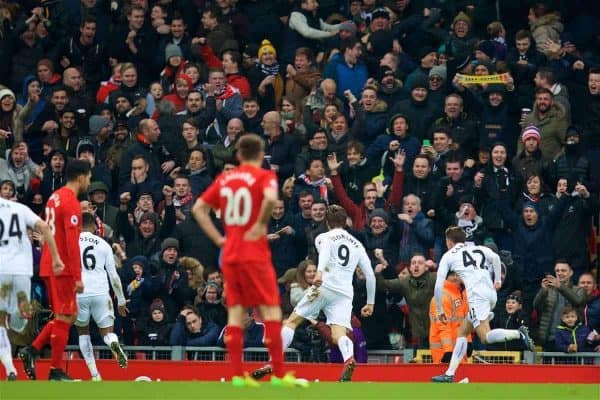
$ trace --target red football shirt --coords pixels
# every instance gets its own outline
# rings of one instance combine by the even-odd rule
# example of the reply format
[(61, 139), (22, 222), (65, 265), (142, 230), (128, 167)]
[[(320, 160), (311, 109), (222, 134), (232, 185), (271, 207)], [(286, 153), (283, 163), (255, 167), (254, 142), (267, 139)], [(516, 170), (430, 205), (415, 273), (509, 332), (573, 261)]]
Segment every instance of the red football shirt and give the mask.
[(269, 188), (277, 189), (277, 179), (275, 174), (271, 171), (248, 165), (243, 165), (237, 168), (219, 176), (207, 190), (201, 196), (202, 200), (214, 208), (221, 211), (221, 219), (224, 225), (226, 238), (222, 254), (222, 263), (240, 263), (252, 261), (271, 262), (271, 252), (266, 236), (256, 241), (247, 242), (242, 237), (257, 221), (264, 196), (264, 189)]
[[(53, 234), (61, 258), (65, 266), (64, 271), (58, 276), (71, 276), (74, 281), (81, 280), (81, 262), (79, 246), (79, 236), (81, 231), (82, 215), (80, 204), (75, 195), (71, 190), (66, 187), (62, 187), (54, 192), (48, 200), (46, 205), (45, 212), (46, 222), (49, 226)], [(46, 243), (44, 245), (40, 265), (40, 276), (45, 277), (53, 276), (52, 259), (50, 251)]]

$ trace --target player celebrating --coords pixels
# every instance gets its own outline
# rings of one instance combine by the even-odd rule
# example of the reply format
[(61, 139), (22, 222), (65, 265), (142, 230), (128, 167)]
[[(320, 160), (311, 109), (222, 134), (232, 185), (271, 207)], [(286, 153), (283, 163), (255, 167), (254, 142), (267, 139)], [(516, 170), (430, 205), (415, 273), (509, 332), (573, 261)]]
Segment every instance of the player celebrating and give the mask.
[(4, 199), (0, 197), (0, 259), (5, 261), (0, 264), (0, 285), (3, 289), (0, 293), (0, 360), (5, 368), (8, 381), (16, 380), (17, 374), (13, 363), (11, 345), (7, 333), (6, 327), (7, 315), (12, 321), (23, 318), (21, 308), (29, 305), (31, 288), (31, 277), (33, 273), (33, 265), (32, 246), (27, 233), (26, 228), (34, 229), (42, 233), (52, 257), (52, 268), (57, 271), (63, 270), (64, 266), (62, 262), (53, 236), (47, 224), (43, 221), (25, 205)]
[[(327, 322), (331, 327), (333, 341), (338, 345), (344, 360), (344, 367), (339, 381), (350, 381), (356, 365), (353, 352), (353, 344), (346, 334), (346, 330), (352, 330), (351, 319), (353, 296), (353, 288), (352, 281), (355, 270), (358, 265), (366, 277), (367, 297), (367, 303), (361, 310), (362, 317), (372, 316), (375, 297), (375, 278), (369, 258), (362, 244), (344, 229), (346, 225), (347, 213), (341, 206), (333, 205), (327, 209), (326, 220), (329, 231), (321, 234), (314, 240), (319, 255), (318, 268), (312, 286), (296, 306), (293, 312), (285, 322), (281, 333), (284, 350), (290, 345), (293, 339), (296, 327), (305, 320), (316, 320), (321, 310), (326, 314)], [(271, 365), (267, 365), (253, 372), (253, 377), (259, 379), (272, 371)]]
[(79, 241), (82, 266), (82, 279), (85, 289), (82, 294), (77, 294), (78, 313), (75, 324), (79, 334), (79, 346), (90, 372), (93, 381), (100, 381), (101, 377), (96, 366), (89, 330), (89, 324), (90, 316), (95, 320), (104, 341), (110, 348), (121, 368), (125, 368), (127, 364), (127, 356), (120, 346), (117, 335), (113, 332), (114, 320), (114, 312), (112, 300), (110, 296), (107, 275), (110, 279), (110, 283), (117, 298), (119, 314), (125, 317), (127, 313), (126, 302), (119, 276), (116, 270), (114, 257), (110, 245), (100, 237), (93, 234), (97, 228), (94, 216), (89, 213), (83, 213), (83, 231), (80, 235)]
[[(199, 224), (213, 242), (219, 247), (223, 247), (222, 256), (222, 267), (226, 288), (226, 298), (228, 310), (228, 322), (225, 339), (233, 369), (232, 384), (236, 386), (256, 386), (259, 384), (242, 371), (243, 321), (246, 308), (258, 306), (265, 324), (265, 343), (272, 359), (274, 376), (270, 382), (276, 386), (295, 384), (296, 380), (291, 374), (283, 375), (283, 356), (281, 336), (281, 314), (279, 292), (266, 234), (271, 212), (277, 200), (277, 179), (273, 171), (261, 169), (264, 156), (264, 141), (255, 134), (241, 136), (237, 144), (237, 156), (241, 164), (239, 167), (220, 175), (196, 202), (193, 209), (193, 215)], [(220, 211), (224, 225), (226, 238), (218, 231), (210, 219), (209, 212), (211, 208)]]
[[(527, 349), (533, 351), (535, 346), (529, 335), (527, 327), (521, 326), (518, 330), (498, 329), (491, 330), (489, 322), (493, 316), (492, 310), (495, 305), (497, 297), (496, 292), (501, 286), (501, 262), (499, 256), (487, 247), (483, 246), (465, 244), (466, 234), (462, 228), (453, 225), (445, 231), (447, 249), (449, 249), (443, 256), (439, 264), (434, 292), (437, 310), (442, 310), (438, 317), (442, 322), (447, 323), (447, 316), (443, 313), (442, 302), (443, 285), (449, 271), (456, 272), (465, 285), (469, 310), (467, 317), (460, 326), (448, 370), (443, 374), (432, 378), (432, 382), (445, 383), (454, 382), (454, 374), (467, 350), (467, 335), (474, 329), (483, 344), (500, 342), (522, 338)], [(486, 266), (489, 261), (493, 267), (494, 283)]]
[(76, 318), (77, 310), (76, 293), (82, 293), (84, 288), (81, 279), (81, 262), (79, 246), (79, 236), (81, 228), (81, 208), (76, 196), (85, 194), (90, 183), (91, 171), (90, 165), (87, 161), (79, 160), (72, 160), (67, 164), (66, 171), (67, 184), (54, 192), (47, 201), (45, 212), (46, 222), (54, 236), (60, 257), (65, 263), (63, 271), (53, 271), (48, 243), (43, 246), (40, 266), (40, 275), (45, 281), (54, 318), (42, 330), (30, 346), (24, 348), (19, 351), (19, 357), (23, 362), (25, 371), (30, 379), (36, 380), (35, 360), (39, 353), (47, 344), (51, 344), (51, 362), (49, 380), (66, 381), (74, 381), (63, 370), (64, 363), (62, 358), (68, 339), (70, 328)]

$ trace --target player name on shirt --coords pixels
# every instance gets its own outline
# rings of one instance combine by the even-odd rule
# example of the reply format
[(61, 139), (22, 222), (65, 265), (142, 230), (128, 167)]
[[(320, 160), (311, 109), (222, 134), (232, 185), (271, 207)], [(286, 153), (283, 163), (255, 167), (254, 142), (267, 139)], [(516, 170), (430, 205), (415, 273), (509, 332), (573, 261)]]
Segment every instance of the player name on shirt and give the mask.
[(253, 174), (249, 172), (237, 171), (233, 171), (224, 175), (221, 181), (221, 185), (223, 186), (233, 180), (242, 180), (246, 182), (250, 186), (254, 185), (256, 181), (256, 177), (252, 175)]

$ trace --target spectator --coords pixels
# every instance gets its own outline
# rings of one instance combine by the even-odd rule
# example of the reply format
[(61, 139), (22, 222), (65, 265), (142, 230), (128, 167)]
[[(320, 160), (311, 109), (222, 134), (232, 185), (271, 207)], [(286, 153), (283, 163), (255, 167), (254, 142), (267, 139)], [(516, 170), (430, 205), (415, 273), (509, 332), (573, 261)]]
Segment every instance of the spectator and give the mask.
[(275, 205), (271, 214), (271, 218), (269, 222), (267, 238), (271, 249), (273, 264), (275, 268), (277, 277), (281, 277), (287, 270), (297, 264), (299, 257), (295, 248), (302, 246), (299, 242), (303, 241), (302, 232), (296, 232), (293, 227), (293, 219), (291, 214), (286, 212), (285, 204), (283, 200), (278, 200)]
[(363, 189), (365, 185), (371, 182), (373, 177), (377, 176), (379, 171), (377, 162), (366, 158), (364, 145), (359, 141), (351, 140), (347, 146), (346, 157), (347, 163), (342, 164), (340, 173), (343, 185), (348, 195), (353, 202), (358, 205), (363, 201)]
[(328, 154), (328, 139), (325, 130), (319, 129), (309, 138), (308, 144), (308, 148), (295, 157), (294, 176), (298, 176), (305, 172), (310, 161), (314, 159), (320, 159), (324, 163), (326, 162)]
[(253, 94), (257, 96), (261, 110), (265, 111), (270, 111), (275, 110), (283, 94), (284, 88), (284, 83), (282, 77), (282, 71), (280, 71), (280, 66), (276, 58), (277, 54), (274, 46), (267, 40), (263, 40), (258, 52), (259, 63), (252, 67), (248, 72), (248, 78), (252, 87)]
[(521, 180), (525, 181), (529, 176), (536, 175), (547, 178), (547, 184), (553, 184), (549, 179), (551, 174), (550, 165), (543, 157), (540, 149), (541, 135), (539, 129), (532, 125), (523, 129), (521, 136), (521, 140), (523, 144), (522, 151), (513, 158), (512, 165), (515, 173), (519, 173)]
[(556, 327), (554, 332), (555, 338), (555, 351), (570, 353), (584, 352), (593, 350), (593, 345), (596, 340), (590, 340), (588, 343), (588, 337), (591, 332), (590, 328), (583, 324), (580, 320), (576, 309), (571, 306), (567, 305), (562, 309), (560, 322)]
[(27, 192), (31, 188), (32, 178), (42, 179), (42, 172), (38, 165), (33, 162), (29, 157), (28, 152), (28, 145), (24, 142), (14, 142), (12, 149), (8, 152), (7, 159), (0, 158), (0, 180), (10, 180), (13, 182), (19, 201), (23, 201)]
[(377, 93), (377, 88), (374, 86), (366, 86), (362, 91), (361, 99), (360, 103), (352, 94), (349, 99), (349, 103), (354, 111), (355, 119), (352, 129), (357, 134), (353, 136), (362, 142), (365, 146), (369, 146), (378, 136), (384, 133), (387, 121), (387, 117), (388, 105), (384, 101), (379, 99)]
[(173, 346), (213, 346), (217, 344), (217, 340), (219, 336), (220, 329), (217, 325), (210, 321), (205, 321), (198, 311), (193, 306), (186, 306), (179, 314), (173, 327), (170, 335), (169, 344)]
[(550, 54), (546, 46), (547, 41), (560, 42), (560, 36), (563, 31), (563, 25), (558, 14), (553, 10), (549, 4), (541, 1), (535, 1), (529, 11), (528, 18), (531, 32), (537, 46), (538, 51), (542, 52), (547, 56)]
[[(242, 325), (244, 333), (243, 342), (243, 348), (249, 348), (264, 347), (265, 331), (265, 327), (263, 323), (257, 321), (253, 318), (251, 309), (247, 309), (243, 318)], [(225, 336), (227, 333), (227, 327), (224, 327), (219, 336), (217, 343), (218, 346), (225, 347)]]
[(411, 257), (409, 270), (410, 276), (406, 278), (386, 280), (382, 277), (381, 272), (386, 266), (382, 264), (377, 266), (375, 270), (376, 274), (378, 290), (385, 290), (395, 294), (401, 295), (405, 298), (410, 310), (409, 318), (412, 335), (417, 343), (417, 348), (429, 348), (428, 340), (430, 327), (428, 315), (430, 302), (433, 297), (433, 290), (435, 283), (435, 273), (429, 272), (425, 257), (421, 254), (416, 254)]
[[(512, 294), (508, 296), (505, 305), (506, 314), (498, 316), (491, 321), (491, 327), (494, 329), (498, 328), (503, 329), (518, 329), (523, 326), (528, 327), (529, 325), (529, 319), (527, 315), (523, 310), (521, 297), (517, 294)], [(521, 351), (526, 350), (521, 340), (511, 340), (504, 343), (495, 343), (486, 345), (486, 350), (497, 351)]]
[(138, 344), (141, 346), (169, 346), (169, 340), (173, 324), (169, 323), (165, 313), (166, 313), (164, 305), (161, 301), (157, 299), (150, 305), (150, 317), (143, 322), (140, 323), (138, 335)]
[[(540, 148), (544, 160), (551, 161), (555, 159), (560, 153), (563, 147), (565, 139), (565, 133), (569, 125), (569, 121), (565, 110), (563, 106), (554, 100), (554, 94), (548, 89), (540, 88), (536, 90), (533, 112), (526, 116), (522, 123), (526, 126), (533, 125), (539, 129), (541, 140)], [(521, 152), (524, 146), (520, 142), (517, 151)]]
[(281, 123), (281, 118), (278, 112), (274, 111), (268, 111), (263, 118), (263, 127), (267, 142), (266, 150), (268, 167), (276, 173), (280, 181), (284, 180), (293, 174), (295, 154), (298, 154), (298, 145), (291, 135), (286, 134), (282, 132)]
[(533, 307), (538, 310), (539, 320), (539, 325), (536, 337), (536, 342), (543, 346), (545, 351), (552, 351), (556, 348), (555, 344), (554, 329), (560, 321), (563, 310), (569, 303), (573, 308), (584, 306), (586, 299), (585, 289), (574, 286), (571, 280), (573, 275), (573, 271), (569, 263), (563, 260), (556, 261), (554, 269), (555, 275), (547, 273), (541, 282), (541, 288), (535, 297), (533, 303)]
[(552, 208), (556, 205), (557, 201), (556, 197), (544, 191), (545, 187), (544, 181), (540, 175), (535, 173), (533, 173), (526, 177), (522, 195), (517, 201), (515, 205), (515, 209), (522, 209), (522, 207), (525, 203), (530, 202), (534, 203), (541, 217), (547, 216)]
[(340, 52), (334, 55), (326, 66), (323, 75), (324, 78), (333, 79), (337, 84), (337, 97), (342, 98), (346, 90), (350, 90), (353, 93), (361, 93), (364, 86), (368, 78), (368, 72), (366, 66), (360, 59), (362, 52), (361, 44), (355, 37), (351, 37), (342, 41), (340, 48)]
[(411, 193), (403, 198), (403, 203), (402, 212), (396, 216), (399, 220), (400, 245), (398, 262), (409, 262), (413, 254), (417, 253), (424, 254), (429, 254), (429, 249), (433, 247), (434, 237), (434, 230), (433, 221), (426, 217), (421, 209), (421, 199)]
[(198, 293), (195, 303), (201, 316), (206, 320), (215, 324), (220, 328), (226, 327), (227, 319), (227, 311), (223, 303), (224, 299), (222, 296), (223, 292), (222, 286), (218, 282), (209, 279), (198, 292)]
[(591, 169), (592, 166), (581, 141), (581, 137), (580, 130), (575, 127), (569, 127), (565, 135), (565, 143), (564, 154), (560, 154), (554, 162), (551, 175), (553, 179), (550, 183), (555, 183), (559, 177), (564, 177), (570, 182), (579, 182), (589, 186), (594, 193), (598, 188), (591, 186), (592, 182)]
[(314, 55), (311, 48), (303, 47), (296, 48), (293, 65), (289, 64), (286, 67), (286, 75), (285, 94), (293, 101), (302, 102), (317, 85), (321, 75), (318, 69), (313, 65), (314, 61)]
[(600, 291), (597, 286), (595, 277), (591, 272), (586, 272), (579, 276), (578, 287), (583, 288), (587, 297), (587, 302), (583, 310), (583, 322), (591, 329), (596, 331), (600, 330)]

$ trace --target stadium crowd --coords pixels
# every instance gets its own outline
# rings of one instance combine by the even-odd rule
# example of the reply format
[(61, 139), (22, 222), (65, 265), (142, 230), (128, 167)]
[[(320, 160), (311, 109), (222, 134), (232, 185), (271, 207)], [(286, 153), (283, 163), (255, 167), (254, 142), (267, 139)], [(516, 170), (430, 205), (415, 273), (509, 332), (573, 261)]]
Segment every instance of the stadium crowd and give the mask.
[[(352, 318), (357, 361), (366, 361), (365, 349), (430, 348), (447, 362), (454, 340), (431, 308), (436, 264), (445, 251), (444, 230), (452, 224), (463, 227), (470, 242), (487, 245), (503, 258), (503, 280), (492, 326), (513, 329), (525, 324), (534, 330), (535, 343), (550, 351), (600, 351), (600, 291), (596, 285), (597, 244), (592, 221), (600, 209), (600, 3), (594, 0), (456, 0), (238, 0), (0, 0), (0, 196), (24, 203), (42, 218), (47, 197), (65, 183), (64, 166), (73, 158), (89, 160), (93, 167), (92, 183), (82, 209), (95, 214), (99, 234), (112, 244), (128, 302), (129, 316), (116, 318), (116, 331), (126, 345), (222, 346), (226, 317), (224, 284), (219, 269), (219, 252), (190, 215), (193, 203), (219, 173), (236, 166), (235, 144), (247, 131), (263, 136), (267, 149), (264, 166), (277, 173), (282, 194), (270, 221), (268, 238), (282, 294), (284, 312), (288, 315), (311, 284), (316, 271), (314, 237), (327, 230), (324, 220), (327, 205), (340, 204), (349, 212), (348, 229), (364, 243), (376, 272), (378, 292), (373, 316)], [(331, 338), (323, 321), (298, 328), (292, 345), (309, 361), (322, 361)], [(459, 322), (466, 314), (459, 280), (449, 276), (445, 289), (446, 315)], [(248, 311), (245, 346), (262, 346), (263, 326)], [(365, 278), (358, 270), (354, 284), (356, 311), (366, 302)], [(32, 298), (47, 308), (43, 283), (34, 275)], [(27, 344), (28, 330), (20, 326), (11, 332), (15, 344)], [(522, 350), (520, 340), (493, 349)], [(40, 242), (32, 250), (39, 261)]]

